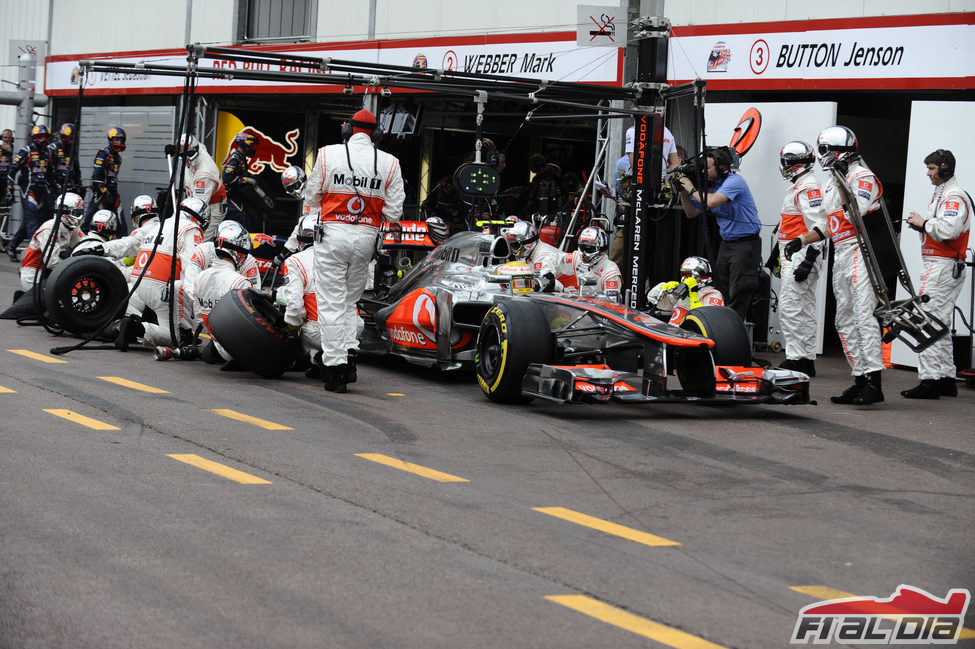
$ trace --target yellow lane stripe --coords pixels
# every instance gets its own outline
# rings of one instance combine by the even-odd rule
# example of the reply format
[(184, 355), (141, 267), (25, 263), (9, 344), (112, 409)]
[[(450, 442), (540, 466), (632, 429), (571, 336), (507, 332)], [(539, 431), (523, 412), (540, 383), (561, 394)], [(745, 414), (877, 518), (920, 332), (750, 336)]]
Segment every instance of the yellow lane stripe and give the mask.
[(392, 396), (399, 397), (405, 396), (405, 394), (401, 393), (388, 393), (388, 396)]
[(66, 360), (55, 358), (34, 352), (28, 350), (18, 349), (10, 349), (9, 352), (29, 358), (47, 363), (69, 363)]
[(537, 507), (533, 510), (565, 520), (639, 543), (654, 547), (671, 546), (679, 546), (681, 543), (604, 520), (561, 507)]
[(106, 376), (100, 376), (99, 379), (125, 387), (150, 393), (163, 394), (169, 394), (168, 391), (143, 384), (120, 377)]
[(638, 616), (583, 595), (551, 595), (544, 598), (607, 623), (677, 649), (726, 649), (721, 646), (685, 632)]
[[(828, 587), (823, 585), (811, 585), (807, 586), (796, 586), (790, 587), (791, 590), (808, 595), (819, 600), (828, 600), (855, 597), (859, 597), (857, 595)], [(968, 639), (975, 638), (975, 629), (963, 627), (962, 628), (957, 639)]]
[(272, 484), (271, 482), (244, 472), (237, 470), (222, 464), (211, 461), (194, 454), (166, 454), (169, 457), (204, 470), (221, 476), (241, 484)]
[(293, 428), (262, 419), (254, 417), (228, 409), (212, 409), (209, 411), (235, 420), (247, 423), (269, 430), (294, 430)]
[(44, 411), (57, 416), (74, 422), (96, 430), (120, 430), (118, 427), (84, 416), (70, 410), (64, 409), (44, 409)]
[(418, 465), (406, 462), (386, 455), (371, 453), (354, 454), (362, 458), (398, 469), (416, 474), (423, 477), (442, 482), (469, 482), (469, 480), (456, 476), (431, 469)]
[(16, 393), (16, 391), (12, 389), (1, 386), (0, 387), (0, 393)]

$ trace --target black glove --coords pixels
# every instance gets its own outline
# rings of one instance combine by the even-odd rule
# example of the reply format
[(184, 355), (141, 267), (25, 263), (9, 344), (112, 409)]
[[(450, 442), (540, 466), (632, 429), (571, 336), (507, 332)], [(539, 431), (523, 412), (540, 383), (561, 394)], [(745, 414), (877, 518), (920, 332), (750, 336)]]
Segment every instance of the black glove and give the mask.
[(793, 255), (801, 249), (803, 245), (803, 243), (800, 237), (796, 237), (788, 242), (784, 247), (783, 252), (787, 260), (791, 261)]
[(61, 260), (65, 259), (72, 255), (71, 248), (62, 247), (59, 251), (58, 255)]
[(292, 255), (294, 251), (285, 248), (275, 256), (272, 262), (272, 269), (276, 269), (280, 267), (288, 257)]
[(809, 246), (805, 258), (794, 271), (794, 277), (797, 282), (804, 282), (808, 277), (820, 252), (818, 247)]
[(172, 156), (176, 155), (177, 151), (177, 147), (172, 144), (166, 144), (164, 148), (165, 155)]
[(71, 254), (72, 257), (87, 255), (104, 256), (105, 252), (104, 248), (101, 244), (97, 244), (90, 247), (74, 250)]
[(550, 293), (554, 292), (556, 285), (555, 275), (549, 271), (540, 277), (540, 285), (541, 283), (540, 291), (544, 293)]

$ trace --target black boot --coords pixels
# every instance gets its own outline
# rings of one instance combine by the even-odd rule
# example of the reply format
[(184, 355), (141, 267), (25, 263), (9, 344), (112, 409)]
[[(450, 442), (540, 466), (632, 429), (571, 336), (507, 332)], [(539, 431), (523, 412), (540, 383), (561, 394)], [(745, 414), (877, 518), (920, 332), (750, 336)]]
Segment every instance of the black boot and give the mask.
[(802, 359), (787, 359), (779, 365), (778, 369), (797, 371), (802, 371)]
[(357, 380), (357, 350), (353, 349), (348, 350), (346, 378), (346, 383), (355, 383)]
[(814, 359), (803, 358), (805, 359), (800, 359), (800, 367), (799, 371), (804, 373), (811, 377), (816, 377), (815, 363)]
[(306, 369), (304, 373), (307, 378), (317, 379), (322, 378), (322, 353), (318, 352), (311, 360), (310, 366)]
[(145, 329), (141, 321), (135, 316), (125, 316), (119, 320), (118, 330), (118, 334), (114, 342), (116, 348), (123, 352), (127, 352), (130, 345), (145, 333)]
[(901, 396), (905, 398), (914, 399), (940, 399), (940, 391), (938, 381), (931, 379), (924, 379), (916, 386), (908, 390), (901, 391)]
[(867, 380), (865, 376), (861, 375), (862, 376), (856, 376), (854, 385), (844, 390), (842, 394), (838, 396), (834, 396), (830, 398), (831, 402), (839, 404), (852, 404), (863, 388), (866, 384)]
[(334, 392), (342, 394), (347, 392), (347, 385), (346, 374), (348, 367), (345, 363), (338, 366), (325, 366), (323, 374), (323, 379), (325, 383), (324, 387), (326, 391)]
[(882, 390), (881, 371), (877, 371), (867, 374), (867, 383), (853, 401), (853, 405), (868, 405), (885, 401)]
[(943, 377), (936, 382), (941, 396), (957, 397), (958, 393), (956, 380), (952, 377)]

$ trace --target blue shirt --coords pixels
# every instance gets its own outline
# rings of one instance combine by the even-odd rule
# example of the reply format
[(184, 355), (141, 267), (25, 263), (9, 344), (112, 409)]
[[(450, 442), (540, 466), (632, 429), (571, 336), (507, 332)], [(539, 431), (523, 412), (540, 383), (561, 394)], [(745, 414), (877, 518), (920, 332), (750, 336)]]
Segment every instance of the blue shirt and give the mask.
[[(753, 197), (744, 179), (736, 173), (729, 173), (724, 180), (712, 184), (709, 188), (709, 193), (721, 193), (730, 200), (719, 206), (710, 208), (710, 212), (715, 216), (721, 238), (727, 241), (733, 241), (749, 235), (758, 234), (761, 229), (761, 223), (757, 215), (757, 207)], [(700, 209), (701, 205), (696, 199), (692, 199), (693, 203)]]

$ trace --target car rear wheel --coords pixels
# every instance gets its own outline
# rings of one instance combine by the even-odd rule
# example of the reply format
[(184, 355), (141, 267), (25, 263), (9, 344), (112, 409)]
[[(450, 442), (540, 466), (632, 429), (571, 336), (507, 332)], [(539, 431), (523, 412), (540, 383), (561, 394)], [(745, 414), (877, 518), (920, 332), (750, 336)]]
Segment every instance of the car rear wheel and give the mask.
[(215, 339), (239, 364), (265, 378), (275, 378), (280, 376), (292, 366), (302, 352), (302, 345), (299, 339), (288, 334), (285, 329), (283, 319), (272, 301), (263, 294), (251, 289), (239, 289), (224, 295), (214, 306), (208, 318), (208, 325)]
[(490, 400), (499, 403), (526, 403), (532, 399), (521, 395), (522, 380), (529, 365), (533, 363), (549, 363), (553, 355), (553, 340), (550, 327), (541, 308), (528, 300), (511, 300), (497, 303), (485, 315), (481, 323), (476, 346), (475, 367), (479, 385)]

